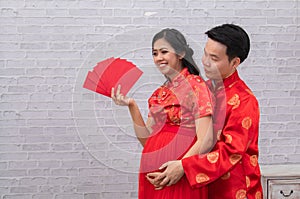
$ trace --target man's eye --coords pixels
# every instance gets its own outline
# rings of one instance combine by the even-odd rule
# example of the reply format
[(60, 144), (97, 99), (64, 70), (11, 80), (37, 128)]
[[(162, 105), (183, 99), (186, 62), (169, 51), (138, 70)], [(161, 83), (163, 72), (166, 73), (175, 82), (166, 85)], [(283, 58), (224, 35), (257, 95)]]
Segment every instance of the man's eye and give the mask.
[(214, 57), (212, 57), (211, 60), (214, 61), (218, 61), (218, 58)]

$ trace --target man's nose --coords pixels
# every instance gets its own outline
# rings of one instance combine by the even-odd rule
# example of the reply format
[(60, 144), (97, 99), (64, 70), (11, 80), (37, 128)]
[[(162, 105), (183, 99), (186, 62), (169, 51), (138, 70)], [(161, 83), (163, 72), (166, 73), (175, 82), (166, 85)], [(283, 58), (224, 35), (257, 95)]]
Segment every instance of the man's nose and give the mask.
[(210, 65), (210, 63), (208, 57), (204, 56), (202, 58), (202, 62), (204, 66), (209, 67)]

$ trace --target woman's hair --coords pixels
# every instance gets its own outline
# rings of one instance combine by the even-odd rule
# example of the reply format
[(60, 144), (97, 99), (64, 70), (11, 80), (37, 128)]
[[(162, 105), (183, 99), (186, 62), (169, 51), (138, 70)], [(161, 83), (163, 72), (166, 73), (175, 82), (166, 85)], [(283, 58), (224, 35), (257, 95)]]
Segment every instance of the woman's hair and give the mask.
[(165, 39), (174, 49), (177, 55), (178, 54), (185, 53), (185, 55), (182, 60), (182, 64), (184, 68), (186, 67), (190, 73), (196, 75), (200, 75), (200, 72), (193, 58), (194, 51), (191, 49), (187, 43), (185, 37), (178, 31), (179, 30), (166, 28), (157, 33), (153, 38), (152, 43), (152, 47), (153, 47), (155, 42), (159, 39)]
[(239, 57), (241, 63), (246, 59), (249, 53), (250, 49), (250, 40), (248, 34), (240, 27), (236, 25), (232, 24), (223, 24), (223, 25), (215, 27), (205, 33), (209, 38), (222, 44), (226, 46), (227, 48), (226, 53), (230, 62), (234, 57)]

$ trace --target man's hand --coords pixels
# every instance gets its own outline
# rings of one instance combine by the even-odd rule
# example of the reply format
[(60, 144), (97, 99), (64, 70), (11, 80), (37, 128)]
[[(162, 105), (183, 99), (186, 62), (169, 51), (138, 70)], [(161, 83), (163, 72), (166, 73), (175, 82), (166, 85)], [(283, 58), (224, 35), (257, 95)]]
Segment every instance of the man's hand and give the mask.
[(160, 170), (165, 169), (162, 173), (158, 172), (151, 173), (147, 174), (147, 178), (156, 188), (156, 190), (162, 189), (165, 186), (170, 186), (177, 183), (181, 178), (184, 174), (184, 172), (181, 160), (177, 160), (175, 161), (170, 161), (165, 163), (159, 168)]

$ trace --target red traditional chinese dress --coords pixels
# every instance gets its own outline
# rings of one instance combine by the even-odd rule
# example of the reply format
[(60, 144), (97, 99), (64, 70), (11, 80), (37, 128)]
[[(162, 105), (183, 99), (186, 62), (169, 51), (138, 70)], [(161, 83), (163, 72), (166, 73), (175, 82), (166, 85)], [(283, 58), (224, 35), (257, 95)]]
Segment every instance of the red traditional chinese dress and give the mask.
[(186, 158), (182, 161), (185, 173), (191, 186), (194, 187), (201, 187), (208, 184), (209, 192), (209, 199), (262, 199), (262, 190), (260, 178), (260, 170), (258, 162), (258, 145), (259, 123), (259, 109), (257, 100), (245, 83), (240, 79), (237, 72), (236, 72), (229, 77), (225, 79), (221, 85), (216, 85), (214, 93), (216, 98), (216, 105), (214, 119), (214, 128), (217, 135), (217, 142), (213, 150), (205, 156), (194, 156)]
[(204, 80), (200, 77), (195, 75), (191, 75), (185, 67), (176, 78), (157, 89), (148, 100), (149, 108), (149, 117), (154, 118), (155, 124), (152, 128), (152, 134), (147, 140), (142, 153), (139, 180), (139, 199), (188, 199), (192, 198), (199, 199), (207, 199), (207, 187), (193, 189), (189, 184), (185, 176), (176, 184), (165, 188), (161, 190), (155, 190), (153, 185), (149, 183), (145, 176), (147, 173), (155, 171), (164, 163), (171, 160), (181, 159), (196, 140), (195, 120), (202, 117), (207, 116), (212, 114), (212, 109), (211, 94)]

